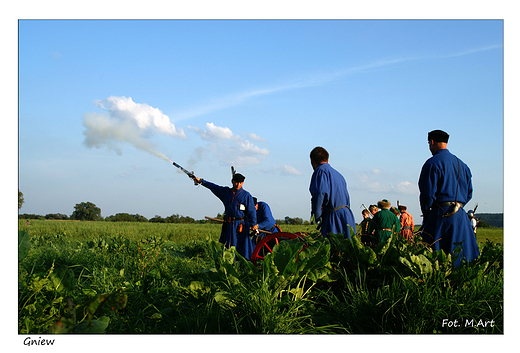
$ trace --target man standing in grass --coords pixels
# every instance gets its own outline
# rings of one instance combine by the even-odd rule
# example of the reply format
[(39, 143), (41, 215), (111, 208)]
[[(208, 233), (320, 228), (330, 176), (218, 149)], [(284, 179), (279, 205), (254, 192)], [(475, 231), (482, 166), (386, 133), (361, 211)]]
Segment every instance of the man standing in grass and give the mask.
[(446, 253), (453, 253), (457, 246), (462, 242), (462, 252), (454, 265), (459, 265), (462, 260), (471, 261), (479, 256), (479, 249), (469, 219), (462, 207), (472, 198), (472, 176), (469, 167), (447, 149), (447, 144), (449, 136), (445, 131), (435, 130), (428, 133), (428, 143), (432, 157), (425, 162), (422, 168), (418, 184), (420, 192), (420, 204), (423, 215), (422, 234), (423, 240), (432, 245), (435, 250), (442, 250)]
[(362, 211), (362, 215), (363, 219), (359, 224), (360, 228), (359, 230), (360, 234), (360, 239), (363, 244), (367, 246), (373, 247), (376, 242), (374, 237), (370, 234), (368, 233), (368, 229), (371, 221), (373, 220), (369, 217), (371, 217), (371, 213), (367, 209), (363, 209)]
[(401, 235), (409, 241), (413, 241), (413, 237), (414, 223), (413, 218), (411, 214), (407, 212), (407, 207), (403, 205), (399, 205), (398, 207), (400, 211), (400, 213)]
[(336, 234), (343, 234), (345, 238), (350, 238), (350, 230), (349, 225), (356, 234), (356, 226), (354, 216), (350, 208), (350, 199), (345, 179), (341, 174), (329, 165), (329, 153), (322, 147), (316, 147), (311, 151), (310, 156), (311, 164), (314, 170), (309, 188), (311, 195), (311, 217), (313, 216), (316, 221), (320, 221), (321, 233), (325, 238), (329, 233)]
[(224, 221), (219, 241), (229, 248), (234, 245), (237, 252), (245, 258), (249, 260), (254, 249), (254, 245), (249, 235), (250, 224), (253, 229), (258, 229), (255, 205), (251, 194), (243, 188), (245, 178), (242, 174), (236, 173), (232, 179), (232, 188), (217, 185), (201, 178), (194, 177), (195, 184), (201, 184), (205, 187), (211, 190), (213, 194), (223, 202), (225, 208), (224, 215)]
[(395, 226), (395, 231), (399, 234), (401, 227), (399, 220), (394, 213), (390, 211), (391, 204), (388, 200), (384, 199), (379, 201), (377, 205), (381, 210), (375, 214), (372, 220), (369, 225), (368, 232), (370, 234), (374, 234), (377, 242), (378, 243), (386, 242), (392, 234), (393, 227)]

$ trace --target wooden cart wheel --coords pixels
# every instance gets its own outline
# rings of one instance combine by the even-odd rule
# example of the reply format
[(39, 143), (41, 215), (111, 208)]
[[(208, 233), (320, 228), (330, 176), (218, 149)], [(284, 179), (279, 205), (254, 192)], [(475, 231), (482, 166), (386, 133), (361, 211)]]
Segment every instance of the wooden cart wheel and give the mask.
[(292, 239), (300, 238), (301, 234), (296, 234), (284, 232), (277, 232), (265, 236), (261, 238), (261, 239), (255, 247), (251, 256), (251, 262), (256, 266), (257, 260), (264, 259), (265, 255), (273, 252), (274, 246), (279, 244), (281, 240), (282, 241)]

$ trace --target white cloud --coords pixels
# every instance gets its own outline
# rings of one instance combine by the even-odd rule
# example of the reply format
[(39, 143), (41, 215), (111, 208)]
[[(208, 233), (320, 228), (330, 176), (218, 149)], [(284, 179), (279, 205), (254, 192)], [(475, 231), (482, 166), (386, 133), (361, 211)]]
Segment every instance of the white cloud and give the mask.
[(188, 129), (195, 131), (203, 140), (208, 141), (214, 142), (218, 142), (222, 140), (230, 140), (234, 139), (234, 135), (232, 131), (227, 127), (223, 127), (215, 126), (214, 123), (205, 123), (206, 130), (196, 127), (188, 126)]
[(267, 140), (261, 137), (254, 133), (249, 133), (247, 134), (243, 134), (243, 135), (252, 140), (258, 142), (267, 142)]
[(189, 126), (188, 129), (193, 131), (205, 141), (210, 142), (206, 146), (197, 148), (194, 156), (190, 159), (190, 163), (194, 163), (205, 158), (215, 158), (224, 164), (241, 166), (250, 165), (256, 165), (260, 164), (260, 159), (264, 159), (270, 152), (265, 148), (260, 147), (238, 135), (236, 135), (227, 127), (223, 127), (217, 126), (213, 123), (205, 123), (205, 129)]
[(382, 170), (374, 169), (370, 173), (360, 172), (354, 172), (355, 179), (353, 182), (349, 182), (349, 188), (367, 191), (373, 193), (383, 194), (384, 193), (394, 193), (412, 195), (418, 193), (417, 185), (408, 181), (403, 181), (400, 174), (390, 175)]
[(289, 165), (284, 165), (282, 166), (274, 166), (273, 168), (276, 170), (281, 171), (279, 172), (283, 175), (297, 175), (295, 176), (301, 175), (304, 173), (300, 171), (293, 167)]

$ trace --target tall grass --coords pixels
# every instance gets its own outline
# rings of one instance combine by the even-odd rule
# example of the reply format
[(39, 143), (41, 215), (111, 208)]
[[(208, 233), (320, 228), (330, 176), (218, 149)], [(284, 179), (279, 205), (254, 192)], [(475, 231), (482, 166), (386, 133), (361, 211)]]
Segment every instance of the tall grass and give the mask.
[[(355, 238), (351, 241), (339, 239), (330, 243), (313, 230), (314, 226), (303, 229), (298, 226), (281, 227), (286, 231), (309, 231), (305, 251), (302, 243), (295, 241), (284, 242), (256, 268), (217, 242), (220, 232), (220, 224), (174, 224), (32, 221), (30, 227), (20, 222), (20, 229), (30, 234), (30, 250), (24, 251), (19, 264), (19, 333), (26, 334), (56, 332), (57, 323), (70, 322), (72, 329), (104, 327), (102, 332), (115, 333), (481, 333), (502, 333), (503, 281), (502, 246), (488, 242), (481, 244), (482, 256), (476, 261), (460, 268), (451, 267), (451, 258), (433, 253), (423, 246), (406, 244), (396, 236), (388, 246), (372, 250), (365, 247)], [(494, 327), (443, 327), (444, 319), (455, 320), (494, 321)]]

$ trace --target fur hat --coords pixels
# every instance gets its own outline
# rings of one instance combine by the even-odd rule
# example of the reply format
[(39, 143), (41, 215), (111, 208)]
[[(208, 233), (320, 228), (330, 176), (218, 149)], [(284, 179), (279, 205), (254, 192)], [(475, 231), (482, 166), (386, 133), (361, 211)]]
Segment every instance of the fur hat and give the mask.
[(383, 209), (389, 209), (391, 207), (391, 203), (388, 200), (384, 199), (380, 201), (379, 200), (377, 204), (378, 208)]
[(233, 175), (232, 181), (240, 182), (244, 182), (245, 178), (242, 174), (237, 173)]
[(399, 205), (398, 209), (401, 211), (406, 210), (407, 210), (407, 207), (403, 205)]

